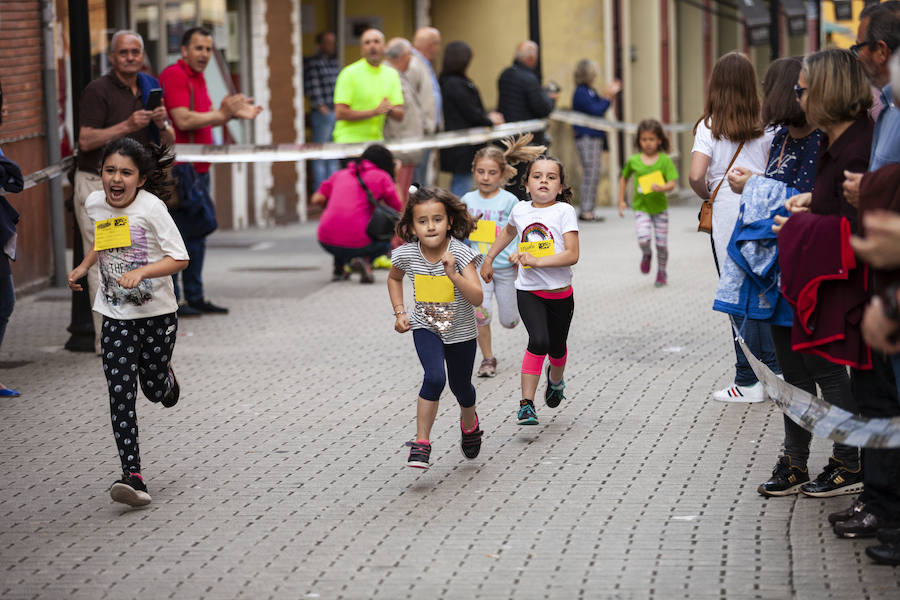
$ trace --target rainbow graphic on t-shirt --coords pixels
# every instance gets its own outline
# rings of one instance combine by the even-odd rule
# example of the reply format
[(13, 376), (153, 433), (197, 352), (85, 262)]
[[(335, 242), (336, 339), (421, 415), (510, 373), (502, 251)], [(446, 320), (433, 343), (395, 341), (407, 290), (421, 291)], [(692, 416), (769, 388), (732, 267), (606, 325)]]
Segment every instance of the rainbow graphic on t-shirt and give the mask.
[(520, 242), (532, 242), (550, 240), (554, 239), (550, 229), (538, 222), (535, 222), (526, 227), (523, 231)]

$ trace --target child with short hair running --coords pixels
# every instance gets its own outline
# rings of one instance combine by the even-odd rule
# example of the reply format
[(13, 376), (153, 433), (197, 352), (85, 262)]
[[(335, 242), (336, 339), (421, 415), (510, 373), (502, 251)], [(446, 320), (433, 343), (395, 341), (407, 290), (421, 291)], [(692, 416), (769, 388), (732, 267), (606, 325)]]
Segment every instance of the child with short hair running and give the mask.
[(148, 400), (172, 407), (179, 401), (180, 388), (171, 365), (172, 352), (176, 341), (178, 307), (171, 276), (188, 266), (188, 256), (183, 240), (164, 203), (168, 195), (165, 169), (174, 160), (164, 147), (152, 146), (149, 150), (131, 138), (122, 138), (105, 145), (101, 161), (102, 191), (93, 192), (86, 200), (85, 208), (95, 227), (94, 247), (87, 251), (83, 261), (68, 274), (70, 289), (81, 291), (82, 287), (78, 282), (99, 259), (100, 283), (92, 309), (103, 315), (101, 338), (102, 362), (108, 386), (112, 427), (124, 475), (109, 488), (113, 501), (135, 506), (150, 504), (151, 499), (141, 473), (136, 406), (138, 382)]
[(541, 155), (525, 168), (524, 187), (531, 200), (518, 203), (511, 212), (507, 226), (503, 228), (485, 257), (481, 270), (482, 277), (487, 283), (494, 278), (493, 261), (512, 239), (520, 240), (516, 251), (508, 259), (519, 266), (516, 282), (518, 310), (530, 338), (523, 360), (521, 377), (522, 397), (517, 415), (519, 425), (538, 425), (534, 399), (543, 367), (544, 357), (549, 355), (545, 401), (550, 408), (556, 408), (564, 398), (564, 371), (567, 359), (567, 337), (574, 309), (571, 266), (578, 262), (579, 246), (577, 215), (571, 204), (572, 190), (565, 182), (565, 171), (561, 162), (553, 157)]
[[(388, 289), (395, 317), (395, 329), (399, 334), (413, 329), (413, 340), (424, 371), (424, 380), (417, 399), (416, 440), (406, 444), (410, 449), (407, 466), (422, 469), (430, 467), (431, 432), (437, 413), (440, 396), (447, 381), (460, 406), (461, 451), (466, 458), (473, 459), (480, 453), (482, 432), (475, 407), (476, 395), (471, 381), (476, 349), (477, 328), (473, 307), (482, 304), (483, 296), (476, 268), (483, 257), (463, 242), (475, 226), (475, 221), (457, 197), (442, 189), (428, 185), (411, 194), (397, 227), (397, 235), (407, 243), (392, 251), (392, 266), (388, 278)], [(407, 314), (403, 297), (403, 276), (408, 276), (413, 286), (414, 308)]]
[(652, 258), (651, 243), (651, 226), (655, 240), (657, 255), (657, 274), (655, 286), (661, 287), (667, 284), (666, 266), (668, 257), (667, 236), (668, 230), (667, 193), (674, 190), (679, 174), (672, 160), (667, 154), (670, 144), (661, 124), (656, 119), (646, 119), (639, 123), (635, 143), (638, 152), (627, 159), (619, 181), (618, 206), (620, 217), (624, 217), (626, 205), (625, 195), (627, 180), (633, 176), (635, 192), (632, 202), (635, 213), (635, 223), (639, 245), (642, 255), (640, 270), (644, 275), (650, 272)]
[[(473, 176), (477, 189), (464, 194), (461, 199), (477, 222), (475, 230), (469, 235), (468, 244), (482, 255), (486, 254), (497, 235), (507, 224), (510, 212), (519, 201), (517, 197), (503, 188), (507, 181), (518, 173), (513, 165), (525, 161), (529, 161), (544, 152), (545, 146), (529, 146), (533, 136), (529, 133), (521, 136), (515, 140), (511, 138), (503, 140), (505, 151), (494, 145), (488, 145), (476, 152), (472, 166)], [(505, 328), (512, 329), (519, 323), (515, 290), (516, 266), (509, 262), (509, 255), (516, 250), (514, 243), (510, 243), (495, 259), (493, 280), (482, 285), (484, 299), (482, 304), (474, 309), (478, 328), (478, 345), (481, 350), (483, 359), (477, 372), (478, 377), (492, 377), (496, 376), (497, 360), (492, 351), (492, 340), (490, 324), (492, 320), (492, 298), (496, 297), (500, 324)]]

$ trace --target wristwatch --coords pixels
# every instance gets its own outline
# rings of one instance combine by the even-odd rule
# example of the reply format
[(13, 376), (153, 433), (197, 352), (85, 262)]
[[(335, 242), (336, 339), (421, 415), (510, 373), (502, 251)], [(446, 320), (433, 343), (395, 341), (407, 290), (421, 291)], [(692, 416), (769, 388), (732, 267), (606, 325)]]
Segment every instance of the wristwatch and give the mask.
[(885, 292), (885, 296), (883, 299), (883, 311), (885, 316), (889, 319), (895, 321), (900, 321), (900, 305), (898, 305), (897, 295), (900, 290), (900, 284), (895, 283), (889, 286)]

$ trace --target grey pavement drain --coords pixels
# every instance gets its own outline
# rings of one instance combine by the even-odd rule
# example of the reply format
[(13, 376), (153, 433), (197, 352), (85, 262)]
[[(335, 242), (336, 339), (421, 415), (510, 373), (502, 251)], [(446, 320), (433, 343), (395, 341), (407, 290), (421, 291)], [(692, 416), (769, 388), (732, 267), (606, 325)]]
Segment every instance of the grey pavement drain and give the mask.
[(231, 271), (238, 272), (291, 272), (314, 271), (321, 270), (321, 267), (313, 266), (267, 266), (263, 267), (235, 267), (230, 269)]

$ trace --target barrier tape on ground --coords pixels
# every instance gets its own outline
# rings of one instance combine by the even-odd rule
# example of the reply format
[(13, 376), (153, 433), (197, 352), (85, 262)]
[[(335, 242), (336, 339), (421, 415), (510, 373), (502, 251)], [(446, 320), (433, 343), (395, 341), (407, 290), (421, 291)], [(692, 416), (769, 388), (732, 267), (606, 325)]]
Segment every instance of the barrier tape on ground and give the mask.
[[(176, 144), (175, 149), (178, 160), (186, 162), (233, 163), (286, 162), (321, 159), (339, 159), (359, 156), (369, 143), (339, 144), (331, 143), (323, 144), (308, 143), (267, 145), (241, 144), (222, 145)], [(392, 152), (407, 152), (420, 150), (445, 148), (462, 145), (483, 143), (523, 133), (545, 130), (549, 120), (575, 125), (584, 126), (609, 132), (622, 131), (634, 134), (637, 130), (637, 124), (612, 121), (569, 110), (556, 110), (548, 118), (513, 122), (489, 128), (483, 127), (445, 132), (385, 143)], [(25, 176), (25, 189), (29, 188), (64, 174), (72, 165), (74, 157), (68, 156), (60, 162)], [(663, 128), (673, 133), (690, 131), (694, 125), (685, 123), (664, 124)]]
[(737, 339), (753, 371), (777, 406), (793, 421), (816, 436), (827, 438), (851, 446), (873, 448), (900, 448), (900, 416), (889, 419), (861, 417), (843, 410), (784, 381), (756, 357), (751, 352), (742, 339)]

